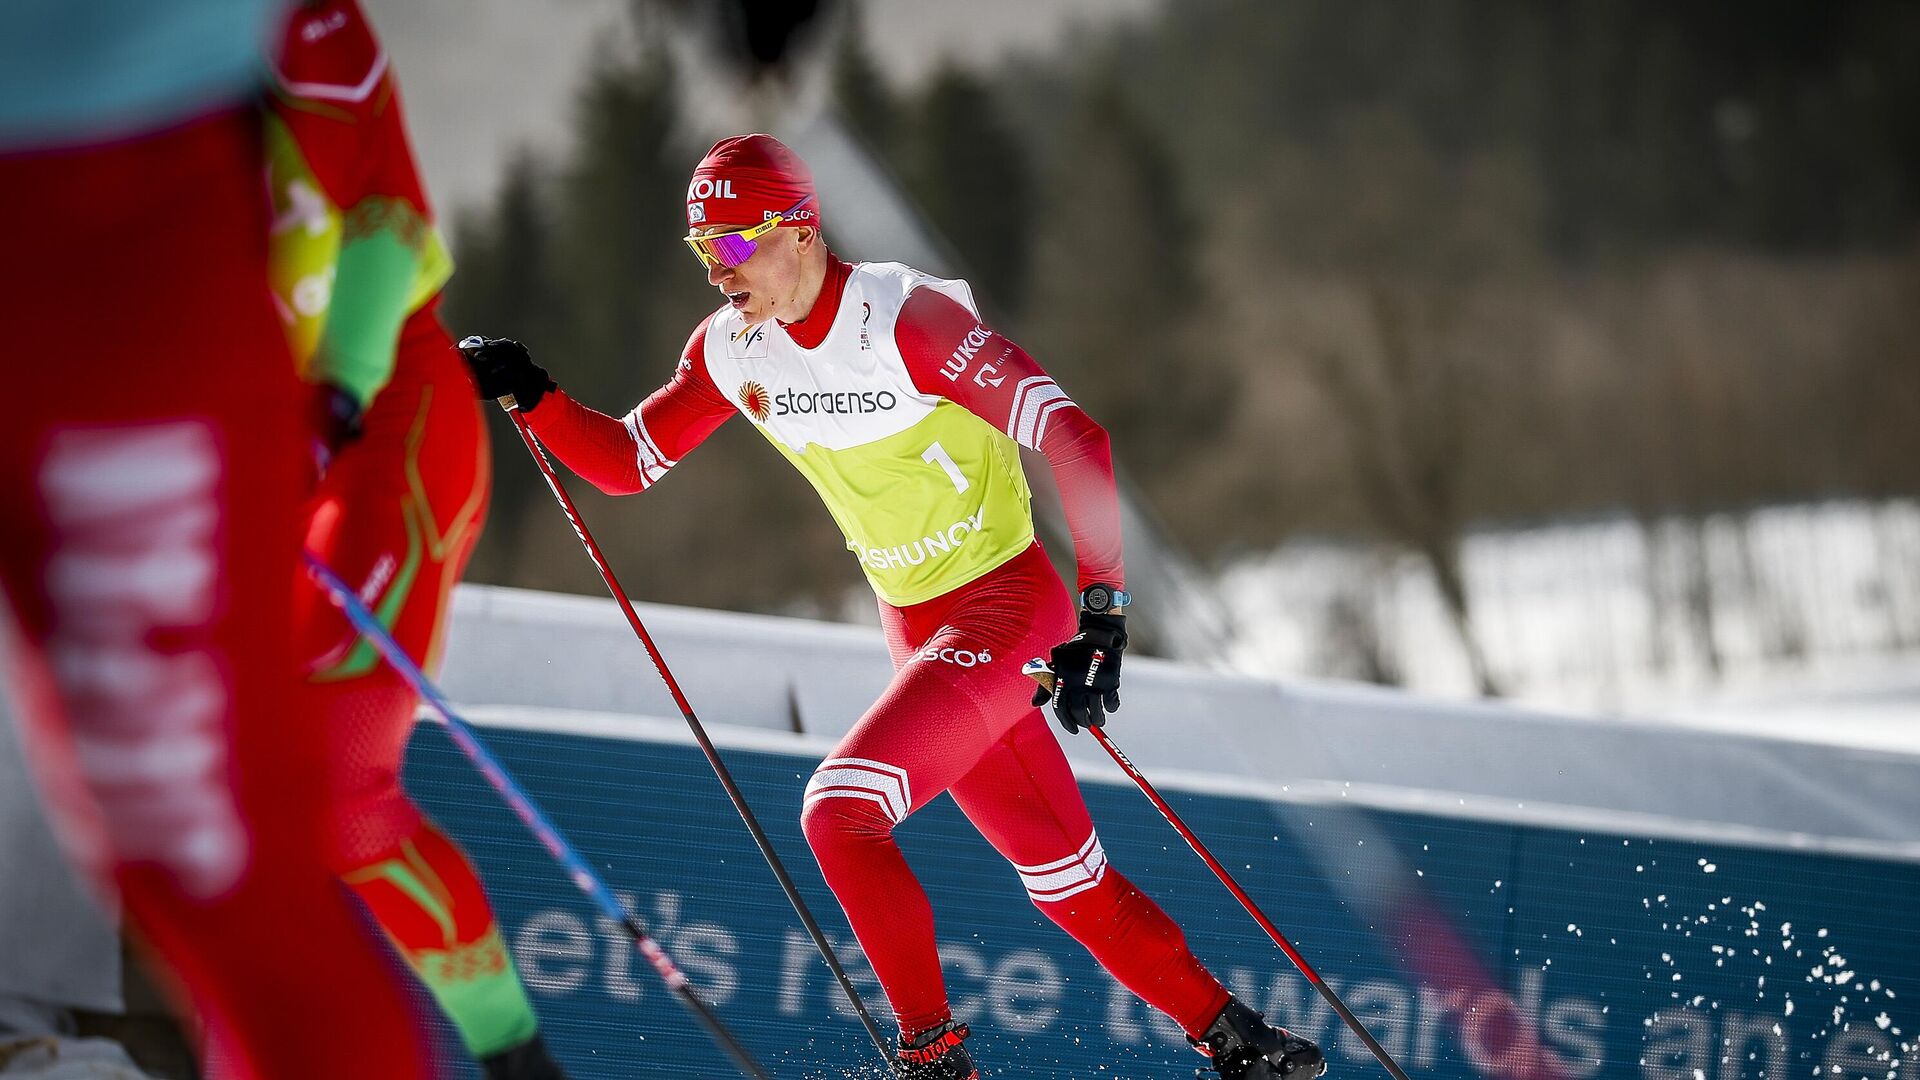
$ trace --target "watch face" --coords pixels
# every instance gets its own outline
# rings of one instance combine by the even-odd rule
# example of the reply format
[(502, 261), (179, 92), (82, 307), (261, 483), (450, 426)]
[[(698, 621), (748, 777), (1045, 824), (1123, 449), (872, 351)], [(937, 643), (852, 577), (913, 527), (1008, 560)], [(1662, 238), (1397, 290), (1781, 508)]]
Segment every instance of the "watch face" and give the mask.
[(1097, 613), (1102, 613), (1110, 608), (1112, 601), (1112, 595), (1106, 587), (1097, 585), (1088, 588), (1083, 597), (1083, 603), (1088, 610)]

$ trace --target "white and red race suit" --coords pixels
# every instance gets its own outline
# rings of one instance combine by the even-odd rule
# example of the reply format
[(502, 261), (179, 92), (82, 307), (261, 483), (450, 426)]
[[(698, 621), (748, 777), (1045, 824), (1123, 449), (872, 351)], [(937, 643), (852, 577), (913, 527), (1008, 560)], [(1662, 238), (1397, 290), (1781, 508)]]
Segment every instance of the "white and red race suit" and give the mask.
[(982, 324), (968, 287), (893, 263), (851, 265), (835, 259), (813, 310), (801, 322), (750, 325), (726, 306), (696, 328), (670, 382), (621, 419), (595, 412), (559, 392), (525, 417), (556, 456), (603, 491), (622, 495), (647, 489), (729, 417), (741, 413), (818, 489), (876, 593), (896, 678), (810, 778), (803, 813), (804, 830), (908, 1037), (950, 1020), (930, 905), (892, 837), (893, 827), (945, 790), (1015, 869), (1035, 904), (1089, 949), (1118, 980), (1198, 1036), (1227, 1001), (1227, 993), (1190, 952), (1177, 925), (1108, 863), (1070, 770), (1020, 668), (1075, 633), (1074, 605), (1034, 537), (1029, 492), (1017, 448), (1039, 449), (1053, 467), (1073, 537), (1080, 583), (1124, 584), (1119, 512), (1107, 435), (1020, 347)]

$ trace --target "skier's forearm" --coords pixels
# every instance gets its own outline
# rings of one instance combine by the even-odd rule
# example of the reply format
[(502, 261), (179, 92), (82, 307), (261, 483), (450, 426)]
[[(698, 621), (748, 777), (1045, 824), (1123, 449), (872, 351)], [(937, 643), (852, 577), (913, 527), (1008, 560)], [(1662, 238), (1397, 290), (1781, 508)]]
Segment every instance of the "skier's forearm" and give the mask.
[(607, 495), (627, 495), (642, 491), (652, 482), (642, 475), (636, 441), (625, 422), (578, 403), (563, 391), (557, 390), (545, 394), (538, 407), (522, 414), (543, 444), (567, 467)]
[(1039, 448), (1046, 456), (1058, 487), (1073, 542), (1077, 564), (1077, 589), (1098, 582), (1124, 587), (1123, 543), (1119, 502), (1108, 433), (1075, 405), (1055, 411)]

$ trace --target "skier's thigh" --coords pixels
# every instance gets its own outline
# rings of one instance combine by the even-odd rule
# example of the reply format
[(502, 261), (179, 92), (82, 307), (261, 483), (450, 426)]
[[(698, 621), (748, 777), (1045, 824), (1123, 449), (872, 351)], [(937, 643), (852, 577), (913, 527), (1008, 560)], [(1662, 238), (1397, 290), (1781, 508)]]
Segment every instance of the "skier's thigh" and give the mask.
[(1036, 867), (1073, 857), (1091, 839), (1093, 826), (1075, 778), (1049, 724), (1038, 710), (1029, 707), (1026, 714), (950, 790), (957, 804), (989, 842), (1016, 867)]
[(843, 787), (858, 775), (873, 771), (874, 763), (884, 767), (886, 796), (896, 822), (933, 799), (967, 771), (994, 740), (987, 715), (952, 675), (916, 661), (903, 666), (887, 689), (817, 768), (809, 793), (822, 786)]

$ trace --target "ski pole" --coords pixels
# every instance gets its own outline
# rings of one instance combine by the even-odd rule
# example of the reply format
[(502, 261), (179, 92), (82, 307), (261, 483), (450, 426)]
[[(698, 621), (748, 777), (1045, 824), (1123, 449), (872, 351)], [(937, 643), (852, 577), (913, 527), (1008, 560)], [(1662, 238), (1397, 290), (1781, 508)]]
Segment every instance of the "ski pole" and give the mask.
[(806, 930), (858, 1016), (888, 1068), (889, 1075), (896, 1075), (897, 1067), (885, 1039), (765, 833), (708, 736), (615, 575), (511, 395), (496, 399), (508, 416), (600, 574), (603, 581), (642, 644), (692, 732), (700, 748)]
[(449, 702), (345, 583), (311, 552), (304, 552), (305, 566), (362, 635), (366, 637), (443, 721), (451, 737), (525, 825), (563, 867), (575, 885), (595, 903), (608, 918), (621, 925), (664, 982), (750, 1080), (769, 1080), (769, 1074), (694, 990), (688, 978), (647, 931), (638, 917), (627, 913), (607, 885), (582, 858), (482, 742), (473, 728), (456, 714)]
[[(1409, 1080), (1407, 1074), (1342, 1000), (1255, 903), (1160, 795), (1138, 768), (1111, 739), (1100, 725), (1088, 725), (1092, 735), (1199, 857), (1359, 1038), (1395, 1080)], [(1028, 661), (1022, 671), (1051, 691), (1055, 676), (1042, 659)]]

